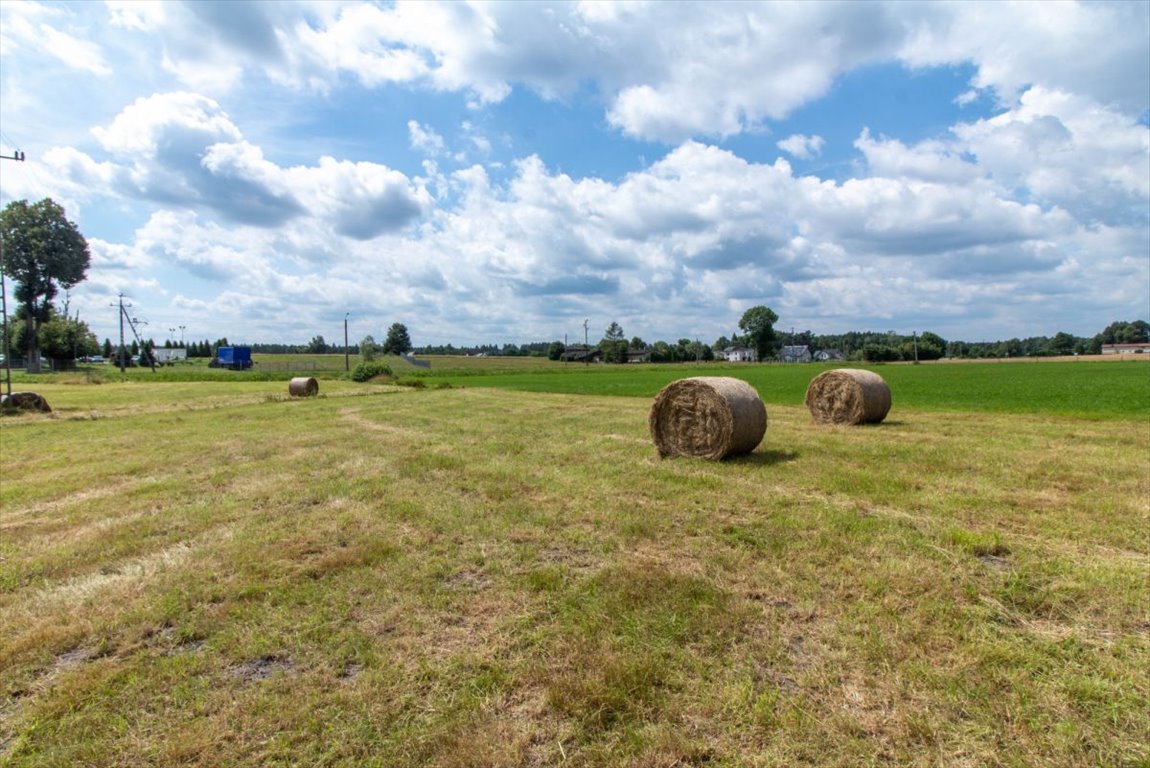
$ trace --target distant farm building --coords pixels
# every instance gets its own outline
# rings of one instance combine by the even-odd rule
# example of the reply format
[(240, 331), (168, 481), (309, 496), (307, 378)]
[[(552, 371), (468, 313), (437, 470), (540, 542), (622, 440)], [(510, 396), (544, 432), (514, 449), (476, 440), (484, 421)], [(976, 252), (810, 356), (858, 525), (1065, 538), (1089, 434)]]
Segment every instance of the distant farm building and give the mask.
[(723, 357), (728, 361), (733, 362), (756, 362), (756, 357), (755, 350), (742, 346), (731, 346), (724, 349), (722, 353)]
[(782, 362), (787, 363), (803, 363), (812, 361), (812, 355), (808, 346), (804, 345), (797, 345), (795, 346), (786, 346), (782, 347), (779, 357)]
[(639, 348), (637, 349), (629, 349), (627, 353), (627, 363), (645, 363), (650, 361), (651, 352), (651, 348)]
[(1103, 355), (1130, 354), (1150, 354), (1150, 343), (1116, 343), (1114, 344), (1102, 344), (1101, 351)]
[(583, 363), (596, 362), (602, 362), (603, 355), (601, 350), (597, 348), (590, 348), (579, 346), (570, 346), (562, 354), (560, 359), (565, 362), (579, 362)]
[(156, 348), (151, 351), (155, 360), (158, 364), (164, 364), (187, 360), (187, 348)]
[(845, 356), (841, 350), (835, 349), (828, 349), (824, 350), (820, 350), (813, 355), (813, 359), (818, 362), (841, 361), (845, 359)]

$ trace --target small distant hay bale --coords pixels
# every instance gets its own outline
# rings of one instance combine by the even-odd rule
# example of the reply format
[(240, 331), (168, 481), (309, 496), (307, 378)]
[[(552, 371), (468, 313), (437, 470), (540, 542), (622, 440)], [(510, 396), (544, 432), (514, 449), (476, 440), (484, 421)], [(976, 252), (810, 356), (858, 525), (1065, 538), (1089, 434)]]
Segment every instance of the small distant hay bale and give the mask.
[(12, 410), (18, 409), (23, 410), (33, 410), (45, 413), (51, 413), (52, 410), (45, 398), (36, 393), (30, 392), (14, 392), (9, 395), (0, 396), (0, 408)]
[(816, 422), (827, 424), (855, 425), (882, 422), (891, 408), (891, 390), (882, 377), (871, 371), (859, 369), (836, 369), (823, 372), (811, 380), (805, 395), (805, 403)]
[(317, 380), (313, 377), (295, 377), (290, 380), (289, 385), (289, 394), (294, 397), (312, 397), (318, 395), (319, 387)]
[(657, 395), (649, 415), (649, 428), (660, 457), (677, 456), (691, 456), (717, 460), (753, 451), (761, 441), (767, 429), (767, 416), (765, 406), (754, 388), (742, 380), (728, 377), (693, 377), (672, 382)]

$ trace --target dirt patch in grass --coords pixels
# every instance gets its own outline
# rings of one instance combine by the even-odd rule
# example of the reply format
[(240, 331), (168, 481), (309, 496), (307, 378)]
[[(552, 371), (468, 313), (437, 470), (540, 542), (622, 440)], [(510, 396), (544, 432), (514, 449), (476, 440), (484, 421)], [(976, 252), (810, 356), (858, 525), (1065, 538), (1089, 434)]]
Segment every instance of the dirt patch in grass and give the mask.
[(989, 553), (976, 555), (979, 561), (991, 568), (1003, 571), (1011, 569), (1013, 566), (1011, 559), (1009, 557), (998, 554), (992, 554)]
[(295, 666), (291, 659), (272, 655), (268, 655), (243, 662), (230, 668), (228, 673), (246, 682), (254, 682), (268, 679), (274, 675), (291, 673)]

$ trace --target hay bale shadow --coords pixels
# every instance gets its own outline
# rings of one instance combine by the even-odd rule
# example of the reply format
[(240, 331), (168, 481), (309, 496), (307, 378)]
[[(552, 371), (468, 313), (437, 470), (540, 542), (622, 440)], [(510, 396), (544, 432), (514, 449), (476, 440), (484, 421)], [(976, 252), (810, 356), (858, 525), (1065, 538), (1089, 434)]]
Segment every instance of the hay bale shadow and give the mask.
[(768, 450), (727, 458), (724, 463), (733, 464), (742, 464), (770, 466), (792, 462), (798, 460), (800, 456), (799, 452), (791, 451)]

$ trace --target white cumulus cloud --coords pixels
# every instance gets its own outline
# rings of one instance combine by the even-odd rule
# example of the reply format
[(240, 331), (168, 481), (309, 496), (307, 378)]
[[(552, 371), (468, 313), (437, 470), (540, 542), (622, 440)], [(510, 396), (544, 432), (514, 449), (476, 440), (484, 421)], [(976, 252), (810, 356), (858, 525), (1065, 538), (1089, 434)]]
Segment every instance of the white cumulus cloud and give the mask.
[(821, 136), (816, 135), (810, 136), (798, 134), (794, 134), (776, 143), (779, 148), (797, 158), (802, 159), (811, 159), (821, 154), (825, 141)]

